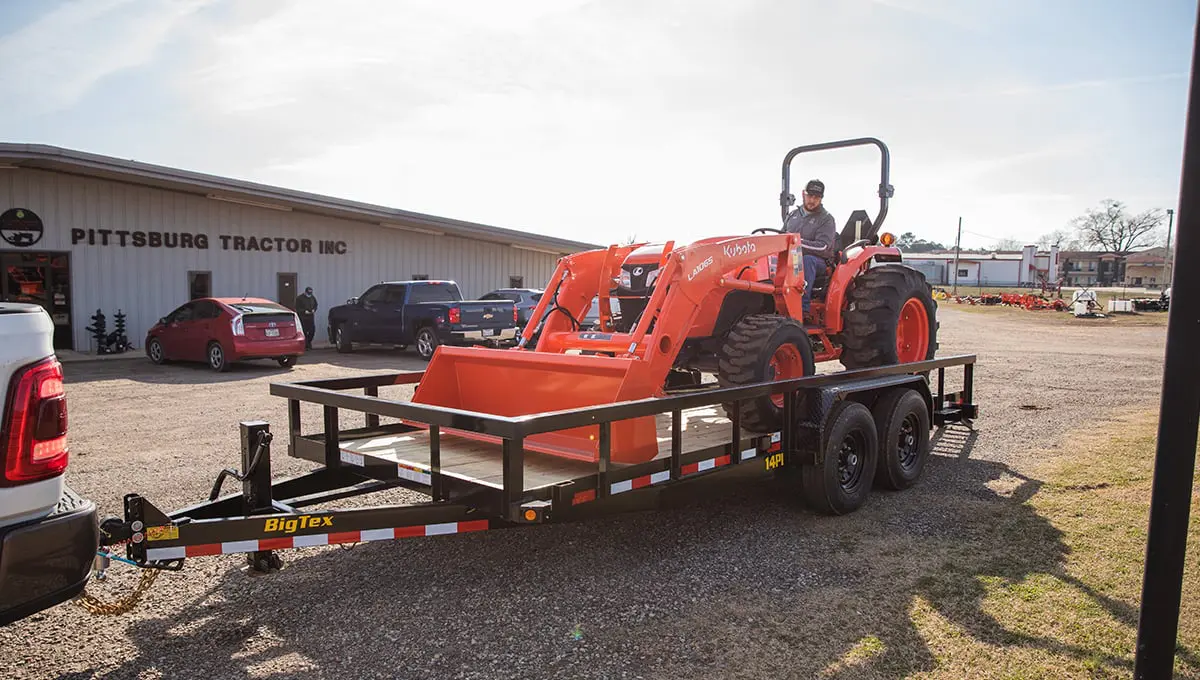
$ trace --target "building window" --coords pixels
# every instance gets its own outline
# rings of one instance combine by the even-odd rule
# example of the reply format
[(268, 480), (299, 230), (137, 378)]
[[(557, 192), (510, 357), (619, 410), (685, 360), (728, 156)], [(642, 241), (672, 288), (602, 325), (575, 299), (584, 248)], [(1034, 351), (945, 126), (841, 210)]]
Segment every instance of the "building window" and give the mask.
[(957, 275), (959, 277), (965, 277), (969, 276), (969, 273), (967, 269), (959, 269)]
[(211, 272), (205, 271), (193, 271), (188, 273), (188, 279), (189, 299), (193, 300), (199, 298), (211, 297)]
[(429, 280), (429, 276), (426, 274), (415, 274), (412, 276), (412, 280), (417, 281), (422, 281)]
[(523, 276), (509, 276), (509, 288), (523, 288)]

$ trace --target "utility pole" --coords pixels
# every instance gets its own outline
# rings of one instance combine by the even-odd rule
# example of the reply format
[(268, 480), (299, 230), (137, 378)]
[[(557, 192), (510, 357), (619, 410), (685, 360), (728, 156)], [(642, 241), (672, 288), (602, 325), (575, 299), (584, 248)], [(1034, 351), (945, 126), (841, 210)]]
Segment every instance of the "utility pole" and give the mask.
[(1171, 238), (1173, 222), (1174, 209), (1167, 209), (1169, 221), (1168, 231), (1166, 243), (1166, 252), (1164, 256), (1163, 274), (1162, 276), (1164, 292), (1169, 286), (1171, 281), (1169, 270), (1172, 261), (1171, 250), (1172, 243)]
[(957, 287), (958, 281), (960, 245), (961, 239), (962, 223), (962, 219), (960, 215), (958, 223), (958, 232), (956, 238), (954, 269), (954, 279), (953, 292), (952, 294), (957, 295)]

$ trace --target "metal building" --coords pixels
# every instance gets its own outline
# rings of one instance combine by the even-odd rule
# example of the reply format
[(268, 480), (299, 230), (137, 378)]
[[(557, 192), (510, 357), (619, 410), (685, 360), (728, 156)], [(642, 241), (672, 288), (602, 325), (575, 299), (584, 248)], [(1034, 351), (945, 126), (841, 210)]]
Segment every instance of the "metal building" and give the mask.
[(0, 144), (0, 300), (37, 302), (45, 306), (56, 323), (55, 348), (91, 352), (95, 341), (86, 329), (97, 309), (106, 315), (110, 331), (117, 311), (125, 313), (128, 339), (140, 350), (147, 330), (161, 317), (191, 298), (207, 296), (258, 296), (291, 305), (297, 292), (311, 285), (319, 302), (316, 342), (328, 341), (324, 312), (382, 280), (455, 279), (468, 299), (501, 287), (544, 287), (560, 256), (598, 246), (566, 240), (42, 145)]

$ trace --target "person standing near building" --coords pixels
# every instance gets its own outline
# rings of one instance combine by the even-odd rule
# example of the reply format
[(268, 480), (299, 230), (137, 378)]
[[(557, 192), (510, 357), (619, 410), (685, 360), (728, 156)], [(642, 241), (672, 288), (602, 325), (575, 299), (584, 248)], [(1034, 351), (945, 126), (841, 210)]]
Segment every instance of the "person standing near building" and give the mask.
[(303, 330), (306, 340), (306, 349), (312, 349), (312, 341), (315, 334), (315, 314), (318, 304), (311, 287), (306, 287), (303, 294), (297, 296), (296, 303), (296, 311), (300, 318)]
[(835, 219), (825, 208), (823, 204), (824, 183), (815, 179), (808, 182), (803, 193), (803, 206), (798, 208), (788, 215), (783, 228), (785, 233), (799, 233), (804, 251), (803, 264), (805, 287), (802, 299), (803, 315), (807, 324), (812, 294), (813, 283), (817, 275), (826, 271), (826, 261), (834, 255), (837, 232)]

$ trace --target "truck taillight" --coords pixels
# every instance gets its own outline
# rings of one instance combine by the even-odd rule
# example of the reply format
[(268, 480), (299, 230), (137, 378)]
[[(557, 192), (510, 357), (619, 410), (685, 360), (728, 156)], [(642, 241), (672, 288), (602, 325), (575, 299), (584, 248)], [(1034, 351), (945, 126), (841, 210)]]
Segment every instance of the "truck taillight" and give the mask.
[(7, 406), (0, 422), (0, 457), (4, 462), (4, 476), (0, 484), (9, 486), (50, 478), (60, 474), (66, 469), (68, 461), (67, 428), (67, 409), (61, 364), (54, 356), (19, 370), (13, 378), (7, 394)]
[(519, 321), (518, 311), (516, 307), (517, 306), (514, 306), (513, 311), (513, 320), (514, 324), (518, 323)]
[(459, 324), (461, 321), (461, 310), (456, 307), (451, 307), (448, 311), (449, 322), (452, 324)]

